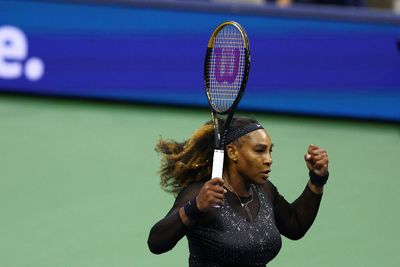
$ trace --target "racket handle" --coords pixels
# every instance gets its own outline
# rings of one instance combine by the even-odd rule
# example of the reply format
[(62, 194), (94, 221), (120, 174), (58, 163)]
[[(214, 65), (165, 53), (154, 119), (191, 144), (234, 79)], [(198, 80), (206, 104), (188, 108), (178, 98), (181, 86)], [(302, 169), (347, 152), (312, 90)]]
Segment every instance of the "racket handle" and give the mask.
[[(224, 155), (224, 150), (220, 150), (216, 149), (214, 151), (213, 157), (212, 174), (211, 178), (222, 178), (223, 169)], [(220, 208), (220, 206), (216, 204), (212, 206), (215, 208)]]
[(223, 171), (224, 155), (224, 150), (215, 149), (214, 151), (213, 158), (212, 173), (211, 178), (222, 178)]

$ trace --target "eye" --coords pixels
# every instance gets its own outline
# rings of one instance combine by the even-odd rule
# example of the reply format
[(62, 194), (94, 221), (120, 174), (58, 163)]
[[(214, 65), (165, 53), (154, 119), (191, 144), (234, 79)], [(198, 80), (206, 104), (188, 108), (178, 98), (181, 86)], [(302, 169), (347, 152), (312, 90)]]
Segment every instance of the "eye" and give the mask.
[(265, 148), (261, 148), (259, 147), (255, 149), (255, 152), (259, 153), (263, 153), (267, 150)]

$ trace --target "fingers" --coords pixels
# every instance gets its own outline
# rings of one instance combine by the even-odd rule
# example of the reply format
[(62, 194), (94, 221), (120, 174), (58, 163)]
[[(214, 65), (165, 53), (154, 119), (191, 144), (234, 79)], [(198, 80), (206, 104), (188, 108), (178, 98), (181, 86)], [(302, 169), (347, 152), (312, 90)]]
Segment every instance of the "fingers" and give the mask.
[(207, 182), (206, 182), (204, 186), (205, 186), (206, 190), (211, 190), (211, 191), (223, 194), (227, 192), (226, 191), (223, 186), (224, 184), (224, 183), (223, 179), (219, 178), (214, 178), (212, 179), (211, 179)]
[(222, 178), (214, 178), (210, 179), (207, 183), (213, 184), (214, 185), (218, 185), (222, 187), (224, 184), (224, 182)]
[[(209, 191), (203, 196), (202, 201), (203, 207), (203, 211), (207, 211), (212, 207), (218, 206), (222, 206), (224, 203), (224, 193), (212, 192), (214, 191)], [(201, 208), (200, 206), (199, 209)]]
[(308, 147), (308, 153), (311, 154), (314, 150), (318, 150), (319, 148), (319, 146), (312, 144), (311, 143)]
[(201, 189), (198, 195), (197, 199), (197, 203), (199, 210), (206, 212), (207, 211), (212, 207), (216, 205), (222, 206), (224, 201), (224, 194), (227, 192), (225, 188), (223, 188), (223, 183), (224, 185), (223, 179), (219, 178), (213, 178), (206, 182)]
[(327, 171), (329, 163), (328, 155), (325, 149), (322, 148), (316, 145), (310, 144), (307, 151), (308, 152), (304, 157), (306, 161), (308, 167), (310, 171), (312, 171), (320, 173), (324, 173)]
[(317, 161), (314, 163), (314, 167), (317, 169), (326, 168), (328, 167), (328, 160), (329, 159), (325, 158), (324, 159)]
[(226, 192), (227, 191), (223, 188), (217, 187), (219, 188), (210, 187), (208, 188), (206, 188), (206, 197), (208, 197), (211, 201), (213, 198), (222, 199), (223, 201), (224, 195)]
[(310, 144), (308, 148), (308, 154), (313, 155), (318, 155), (322, 153), (326, 153), (326, 150), (316, 145)]
[(224, 203), (224, 194), (222, 193), (216, 193), (212, 194), (209, 200), (209, 202), (213, 205), (211, 206), (219, 205), (217, 206), (222, 206)]
[(314, 145), (309, 145), (307, 153), (305, 158), (308, 160), (313, 159), (311, 160), (317, 161), (322, 159), (328, 156), (326, 150), (318, 146)]
[(316, 162), (319, 161), (324, 160), (328, 158), (326, 153), (320, 153), (322, 154), (318, 154), (310, 156), (310, 160), (311, 159)]
[(320, 160), (321, 158), (321, 154), (322, 154), (327, 151), (324, 151), (326, 150), (320, 148), (319, 146), (314, 145), (310, 144), (308, 148), (307, 153), (304, 157), (306, 161), (311, 161), (311, 160), (315, 161), (316, 160)]

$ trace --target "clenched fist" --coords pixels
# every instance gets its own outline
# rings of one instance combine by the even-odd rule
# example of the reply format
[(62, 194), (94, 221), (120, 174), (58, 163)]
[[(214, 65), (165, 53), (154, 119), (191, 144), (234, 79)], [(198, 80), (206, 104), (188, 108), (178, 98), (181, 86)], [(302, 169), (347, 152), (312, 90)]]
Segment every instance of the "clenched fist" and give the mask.
[(328, 155), (325, 149), (315, 145), (309, 145), (307, 153), (304, 157), (306, 162), (306, 164), (309, 170), (315, 174), (321, 177), (324, 177), (328, 175), (328, 168), (329, 162)]

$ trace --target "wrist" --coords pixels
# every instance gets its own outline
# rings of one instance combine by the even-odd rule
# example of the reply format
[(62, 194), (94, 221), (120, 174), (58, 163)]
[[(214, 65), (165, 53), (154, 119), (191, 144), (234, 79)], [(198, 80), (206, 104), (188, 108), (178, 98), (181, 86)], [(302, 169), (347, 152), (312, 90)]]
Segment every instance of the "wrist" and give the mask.
[(197, 205), (197, 198), (195, 198), (187, 202), (183, 208), (185, 214), (190, 221), (195, 221), (199, 219), (204, 213), (205, 212), (200, 211)]
[(308, 181), (307, 186), (308, 184), (308, 187), (313, 193), (318, 195), (322, 195), (324, 190), (324, 187), (317, 186), (311, 183), (311, 181)]
[(329, 172), (325, 173), (327, 174), (323, 176), (320, 176), (316, 174), (312, 171), (309, 171), (310, 183), (315, 186), (321, 188), (326, 184), (329, 177)]

